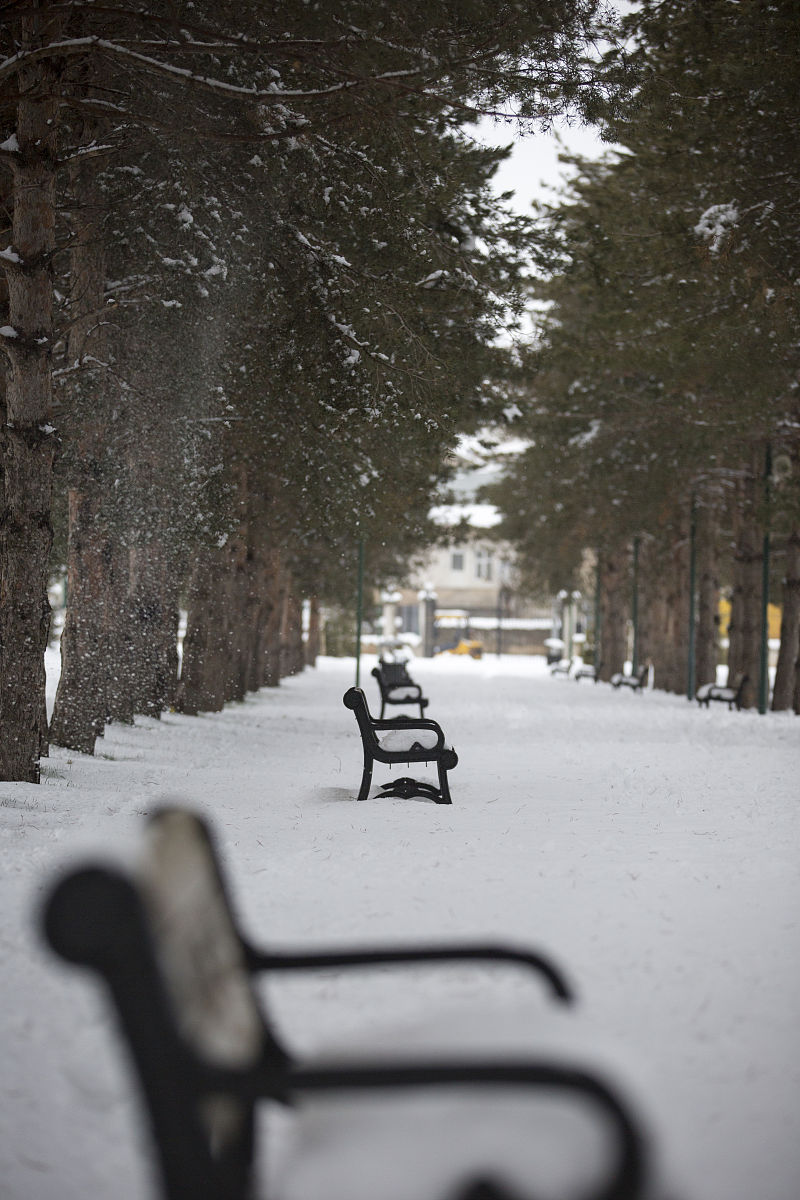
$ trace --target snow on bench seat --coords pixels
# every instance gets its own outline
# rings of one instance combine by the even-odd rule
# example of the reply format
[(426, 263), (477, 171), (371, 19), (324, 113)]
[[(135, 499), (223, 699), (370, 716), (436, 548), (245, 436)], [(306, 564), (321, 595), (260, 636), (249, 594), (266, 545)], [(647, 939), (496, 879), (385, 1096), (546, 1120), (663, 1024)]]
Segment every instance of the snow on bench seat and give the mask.
[[(433, 729), (393, 729), (383, 733), (377, 733), (377, 740), (382, 749), (389, 752), (398, 752), (419, 749), (434, 749), (439, 746), (439, 739), (437, 731)], [(442, 748), (451, 750), (452, 746), (446, 742)]]

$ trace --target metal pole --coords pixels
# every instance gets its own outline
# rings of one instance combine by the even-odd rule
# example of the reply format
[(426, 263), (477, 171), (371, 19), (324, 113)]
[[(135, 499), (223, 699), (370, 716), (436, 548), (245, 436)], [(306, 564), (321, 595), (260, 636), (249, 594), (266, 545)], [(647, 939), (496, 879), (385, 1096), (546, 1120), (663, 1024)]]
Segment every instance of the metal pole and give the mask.
[(765, 454), (764, 481), (764, 499), (765, 505), (764, 532), (762, 550), (762, 594), (761, 617), (761, 635), (758, 713), (763, 715), (767, 712), (769, 695), (768, 620), (770, 557), (770, 479), (772, 468), (771, 444), (767, 443)]
[(688, 641), (687, 694), (687, 700), (693, 700), (695, 692), (696, 660), (696, 505), (696, 498), (693, 491), (691, 499), (690, 522), (690, 556), (689, 579), (689, 618)]
[(633, 540), (633, 580), (632, 603), (633, 644), (631, 672), (635, 675), (638, 671), (638, 585), (639, 563), (639, 544), (640, 540), (637, 535)]
[(594, 614), (594, 664), (596, 673), (599, 669), (601, 658), (601, 563), (599, 551), (596, 560), (595, 587)]
[(503, 589), (499, 585), (497, 599), (497, 620), (496, 643), (496, 655), (498, 659), (501, 657), (502, 621), (502, 603)]
[(361, 536), (358, 543), (357, 592), (356, 623), (356, 642), (355, 653), (356, 657), (355, 680), (355, 686), (358, 687), (360, 683), (360, 672), (361, 640), (363, 613), (363, 588), (364, 566), (364, 540)]

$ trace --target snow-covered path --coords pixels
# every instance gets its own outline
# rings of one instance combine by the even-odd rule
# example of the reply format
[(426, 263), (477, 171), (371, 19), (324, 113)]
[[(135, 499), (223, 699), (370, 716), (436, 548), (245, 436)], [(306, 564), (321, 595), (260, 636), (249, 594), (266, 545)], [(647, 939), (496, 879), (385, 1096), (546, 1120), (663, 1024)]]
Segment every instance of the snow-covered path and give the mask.
[[(80, 974), (57, 963), (38, 941), (34, 918), (52, 872), (86, 850), (126, 844), (140, 828), (142, 814), (166, 797), (177, 797), (208, 814), (218, 832), (244, 925), (269, 943), (307, 945), (450, 937), (502, 937), (551, 951), (575, 984), (587, 1022), (630, 1050), (653, 1081), (650, 1111), (686, 1200), (795, 1200), (800, 1193), (800, 866), (800, 721), (792, 716), (700, 711), (684, 699), (655, 692), (640, 695), (549, 676), (541, 659), (463, 660), (446, 657), (412, 666), (461, 759), (451, 778), (454, 806), (386, 799), (355, 805), (362, 755), (353, 717), (340, 700), (353, 678), (353, 660), (322, 659), (318, 668), (213, 716), (142, 721), (133, 728), (110, 727), (95, 759), (54, 750), (40, 787), (0, 783), (0, 830), (5, 850), (0, 921), (4, 975), (0, 1188), (3, 1200), (140, 1200), (151, 1193), (137, 1144), (136, 1109), (104, 1004)], [(342, 1033), (348, 1038), (447, 1005), (515, 1001), (531, 983), (462, 970), (422, 974), (402, 990), (393, 972), (352, 980), (332, 974), (270, 987), (270, 1003), (289, 1040), (305, 1051)], [(361, 678), (374, 709), (378, 691), (365, 658)], [(378, 764), (375, 784), (389, 777)]]

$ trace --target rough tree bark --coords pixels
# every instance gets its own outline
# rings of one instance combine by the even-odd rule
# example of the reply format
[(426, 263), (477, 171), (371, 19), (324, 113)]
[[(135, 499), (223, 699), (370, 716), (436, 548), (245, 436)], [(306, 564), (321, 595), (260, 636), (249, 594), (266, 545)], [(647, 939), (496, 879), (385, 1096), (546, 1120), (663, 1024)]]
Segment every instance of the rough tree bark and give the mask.
[(263, 685), (270, 687), (279, 687), (281, 675), (281, 633), (285, 600), (289, 584), (289, 573), (283, 564), (281, 555), (276, 552), (273, 559), (273, 568), (268, 584), (271, 605), (264, 637), (265, 651)]
[(296, 592), (294, 580), (289, 587), (285, 598), (281, 637), (282, 648), (281, 677), (292, 676), (302, 672), (305, 666), (305, 652), (302, 634), (302, 599)]
[(601, 603), (602, 650), (603, 658), (600, 677), (603, 681), (609, 681), (612, 675), (623, 670), (627, 649), (627, 618), (629, 591), (628, 555), (626, 551), (603, 554), (600, 573)]
[[(58, 96), (56, 68), (48, 59), (19, 68), (16, 139), (6, 143), (2, 154), (13, 175), (12, 243), (3, 260), (9, 290), (9, 324), (1, 334), (10, 365), (7, 382), (2, 497), (0, 501), (0, 779), (39, 783), (45, 684), (44, 656), (49, 622), (49, 604), (47, 596), (48, 560), (52, 542), (51, 505), (54, 452), (51, 361), (53, 332), (52, 255), (55, 243)], [(39, 9), (30, 8), (20, 22), (27, 47), (33, 49), (52, 33), (50, 5), (42, 4)]]
[(717, 511), (712, 502), (698, 504), (696, 529), (697, 585), (697, 613), (695, 635), (695, 687), (715, 682), (718, 653), (719, 615), (719, 585), (716, 530)]
[(311, 596), (309, 600), (309, 621), (308, 636), (305, 648), (305, 662), (307, 666), (315, 667), (317, 658), (321, 651), (321, 617), (319, 599), (315, 596)]
[(162, 538), (155, 538), (149, 542), (130, 549), (130, 592), (127, 604), (129, 658), (122, 680), (131, 695), (133, 712), (159, 718), (162, 712), (174, 706), (177, 688), (178, 658), (177, 648), (179, 613), (176, 570)]
[(248, 674), (248, 691), (257, 691), (265, 684), (273, 615), (274, 598), (272, 594), (271, 582), (280, 568), (280, 559), (277, 550), (270, 546), (266, 537), (261, 537), (253, 547), (254, 568), (253, 579), (253, 588), (257, 603), (254, 621), (254, 636)]
[(789, 534), (786, 544), (786, 559), (782, 587), (782, 611), (780, 643), (773, 693), (772, 711), (785, 711), (793, 708), (798, 688), (798, 669), (800, 665), (800, 528), (795, 527)]
[(759, 515), (760, 510), (758, 489), (761, 479), (758, 455), (754, 453), (753, 460), (740, 483), (738, 504), (734, 516), (735, 538), (733, 572), (733, 590), (729, 631), (729, 677), (742, 672), (749, 677), (742, 696), (742, 708), (754, 707), (757, 701), (760, 661), (763, 543), (763, 528)]
[(651, 649), (658, 687), (666, 691), (681, 694), (686, 694), (688, 661), (689, 585), (688, 556), (688, 542), (685, 535), (676, 537), (665, 557), (660, 574), (660, 623), (658, 641)]
[(226, 572), (226, 564), (219, 549), (209, 549), (196, 555), (188, 590), (187, 615), (187, 626), (183, 644), (183, 658), (176, 705), (179, 710), (191, 716), (206, 711), (222, 711), (225, 701), (227, 623), (220, 598), (223, 591)]
[[(105, 208), (98, 186), (93, 161), (79, 158), (70, 170), (72, 237), (70, 253), (70, 331), (68, 337), (68, 361), (79, 368), (71, 397), (74, 458), (68, 495), (68, 603), (61, 643), (62, 667), (51, 726), (51, 739), (60, 746), (91, 754), (109, 715), (132, 720), (129, 688), (113, 686), (113, 672), (122, 668), (114, 628), (121, 620), (127, 588), (127, 565), (110, 512), (108, 478), (110, 409), (109, 382), (104, 365), (107, 350), (103, 309), (106, 277), (104, 231)], [(80, 142), (91, 145), (98, 131), (92, 120), (83, 129)]]

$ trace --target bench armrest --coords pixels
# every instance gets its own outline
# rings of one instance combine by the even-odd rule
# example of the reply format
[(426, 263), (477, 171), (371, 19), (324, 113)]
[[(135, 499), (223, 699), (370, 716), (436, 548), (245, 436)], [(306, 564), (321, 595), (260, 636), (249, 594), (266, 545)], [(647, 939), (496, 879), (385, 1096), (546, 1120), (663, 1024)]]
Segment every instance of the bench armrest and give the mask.
[(244, 949), (249, 970), (298, 970), (358, 966), (394, 965), (425, 962), (488, 961), (514, 963), (532, 969), (546, 980), (553, 994), (565, 1004), (574, 1001), (574, 993), (559, 969), (542, 954), (503, 945), (470, 945), (458, 946), (400, 947), (388, 949), (374, 949), (344, 950), (298, 954), (260, 952), (249, 946)]
[(552, 1058), (539, 1057), (502, 1061), (461, 1059), (371, 1062), (345, 1060), (314, 1065), (313, 1061), (278, 1072), (266, 1061), (249, 1070), (233, 1071), (211, 1067), (201, 1070), (203, 1090), (242, 1096), (251, 1101), (265, 1096), (291, 1104), (296, 1094), (348, 1091), (400, 1090), (465, 1085), (471, 1087), (519, 1087), (585, 1097), (608, 1123), (614, 1145), (606, 1175), (592, 1196), (625, 1200), (641, 1200), (649, 1174), (648, 1145), (631, 1108), (617, 1091), (592, 1069), (565, 1064)]
[(429, 729), (441, 734), (443, 732), (440, 725), (431, 718), (422, 718), (398, 716), (393, 718), (375, 719), (371, 718), (370, 723), (373, 729), (382, 730), (388, 730)]

